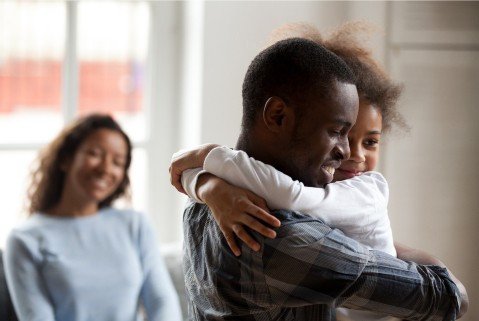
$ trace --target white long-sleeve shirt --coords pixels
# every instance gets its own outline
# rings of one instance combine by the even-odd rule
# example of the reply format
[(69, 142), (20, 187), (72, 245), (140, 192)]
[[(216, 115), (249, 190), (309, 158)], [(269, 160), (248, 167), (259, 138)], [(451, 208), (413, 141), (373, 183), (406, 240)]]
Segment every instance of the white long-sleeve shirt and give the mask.
[(231, 184), (247, 189), (265, 199), (269, 208), (274, 209), (288, 209), (301, 212), (320, 219), (330, 226), (339, 229), (348, 236), (373, 249), (380, 250), (396, 257), (396, 253), (387, 208), (389, 193), (388, 184), (384, 177), (378, 172), (368, 172), (350, 179), (330, 183), (324, 188), (307, 187), (302, 183), (277, 170), (273, 167), (250, 157), (243, 151), (232, 150), (226, 147), (216, 147), (205, 158), (203, 169), (199, 168), (185, 171), (182, 176), (182, 184), (188, 195), (196, 201), (201, 202), (195, 192), (197, 179), (203, 172), (208, 172), (225, 180)]

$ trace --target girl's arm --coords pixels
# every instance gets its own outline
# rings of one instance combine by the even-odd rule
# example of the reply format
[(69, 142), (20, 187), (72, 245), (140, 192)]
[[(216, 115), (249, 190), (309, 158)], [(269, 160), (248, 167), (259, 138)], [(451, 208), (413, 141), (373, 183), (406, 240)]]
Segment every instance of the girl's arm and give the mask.
[[(188, 150), (181, 150), (172, 155), (171, 163), (169, 168), (171, 184), (180, 192), (188, 195), (191, 197), (192, 195), (187, 193), (182, 184), (182, 175), (185, 170), (196, 168), (203, 168), (203, 163), (206, 157), (211, 150), (220, 145), (214, 144), (205, 144), (196, 148)], [(187, 184), (189, 187), (192, 183), (196, 183), (197, 175), (189, 175), (189, 179), (188, 179)]]
[(465, 287), (460, 280), (456, 278), (453, 274), (446, 266), (442, 261), (430, 254), (422, 250), (412, 248), (403, 244), (398, 242), (394, 242), (394, 245), (397, 252), (397, 257), (402, 260), (406, 261), (410, 261), (422, 265), (434, 265), (442, 267), (447, 269), (452, 279), (457, 286), (461, 294), (462, 300), (460, 313), (462, 315), (466, 313), (469, 304), (468, 295)]
[[(207, 173), (201, 168), (207, 155), (213, 148), (219, 145), (207, 144), (194, 149), (175, 153), (172, 158), (170, 169), (171, 184), (179, 191), (186, 194), (197, 202), (201, 203), (205, 202), (210, 208), (213, 215), (233, 253), (238, 256), (242, 253), (235, 239), (235, 235), (253, 250), (259, 250), (260, 245), (246, 232), (244, 225), (266, 237), (273, 238), (277, 235), (271, 227), (279, 227), (281, 222), (270, 213), (264, 200), (248, 190), (242, 189), (229, 184), (223, 180)], [(198, 194), (201, 189), (201, 196)]]
[(268, 207), (274, 209), (287, 209), (302, 212), (322, 220), (331, 227), (340, 229), (343, 233), (369, 247), (386, 252), (391, 255), (396, 256), (393, 241), (393, 237), (387, 212), (388, 192), (387, 182), (381, 174), (376, 172), (368, 172), (354, 178), (329, 184), (324, 188), (308, 187), (277, 170), (271, 166), (255, 160), (242, 151), (236, 151), (223, 147), (216, 147), (209, 152), (204, 162), (204, 170), (221, 178), (232, 184), (249, 190), (266, 200)]
[(268, 238), (276, 238), (276, 232), (269, 227), (279, 227), (281, 224), (279, 220), (269, 213), (264, 200), (248, 190), (237, 187), (229, 184), (223, 180), (211, 174), (207, 173), (200, 176), (197, 182), (196, 195), (208, 205), (214, 218), (222, 232), (229, 246), (235, 255), (238, 256), (242, 253), (235, 240), (235, 235), (249, 247), (255, 251), (260, 251), (260, 244), (251, 237), (244, 227), (246, 226)]
[(55, 321), (55, 315), (53, 306), (50, 300), (42, 277), (39, 271), (39, 253), (35, 253), (30, 247), (24, 239), (12, 233), (7, 242), (4, 256), (6, 280), (12, 299), (13, 304), (19, 320), (36, 320)]
[(233, 150), (225, 147), (216, 147), (209, 152), (204, 161), (203, 167), (206, 171), (219, 177), (234, 185), (247, 189), (265, 199), (269, 208), (276, 209), (288, 209), (302, 212), (321, 219), (333, 227), (344, 228), (361, 223), (361, 215), (370, 217), (375, 215), (379, 207), (385, 207), (387, 203), (387, 184), (382, 174), (370, 172), (349, 180), (329, 184), (324, 188), (308, 187), (270, 166), (248, 156), (245, 152)]
[[(207, 171), (226, 179), (230, 183), (252, 191), (265, 199), (271, 208), (283, 208), (301, 211), (320, 218), (330, 225), (336, 227), (361, 234), (364, 227), (357, 224), (368, 215), (368, 222), (374, 219), (373, 214), (381, 213), (378, 209), (386, 208), (388, 195), (387, 183), (379, 173), (364, 173), (362, 177), (327, 185), (326, 189), (305, 187), (302, 183), (293, 180), (288, 176), (265, 164), (248, 157), (246, 153), (212, 145), (205, 145), (195, 150), (175, 154), (170, 171), (172, 175), (172, 184), (177, 185), (179, 180), (175, 179), (173, 173), (177, 173), (176, 178), (186, 168), (203, 164)], [(219, 193), (225, 193), (233, 187), (209, 175), (201, 179), (205, 172), (199, 169), (183, 173), (181, 177), (183, 185), (188, 190), (188, 195), (198, 201), (203, 199), (195, 193), (202, 185), (206, 185), (205, 191), (216, 189), (216, 193), (210, 193), (208, 202), (204, 199), (210, 208), (222, 209), (213, 213), (232, 249), (235, 254), (240, 252), (233, 239), (235, 234), (254, 250), (260, 245), (245, 236), (245, 232), (237, 227), (244, 225), (258, 231), (264, 230), (250, 222), (253, 215), (243, 210), (238, 210), (238, 205), (234, 205), (234, 197), (231, 191), (230, 196), (215, 197)], [(276, 226), (268, 215), (263, 213), (264, 221)], [(234, 227), (242, 233), (231, 232)], [(259, 232), (268, 237), (272, 237), (267, 234)], [(250, 205), (257, 205), (250, 201)], [(274, 234), (269, 230), (270, 235)]]
[(405, 261), (411, 261), (423, 265), (434, 265), (446, 268), (445, 264), (437, 258), (426, 252), (418, 249), (412, 248), (403, 244), (398, 242), (393, 242), (397, 252), (397, 257)]

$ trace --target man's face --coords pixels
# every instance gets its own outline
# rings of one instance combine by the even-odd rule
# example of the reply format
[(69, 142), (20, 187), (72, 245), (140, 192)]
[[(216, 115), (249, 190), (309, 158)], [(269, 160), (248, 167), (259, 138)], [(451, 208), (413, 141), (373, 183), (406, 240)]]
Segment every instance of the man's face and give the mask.
[(322, 187), (332, 181), (335, 169), (339, 167), (342, 159), (348, 159), (350, 153), (348, 141), (348, 132), (355, 123), (358, 111), (358, 97), (355, 85), (334, 81), (331, 97), (326, 99), (312, 99), (305, 108), (303, 115), (297, 120), (296, 129), (282, 154), (281, 170), (308, 186), (317, 187)]

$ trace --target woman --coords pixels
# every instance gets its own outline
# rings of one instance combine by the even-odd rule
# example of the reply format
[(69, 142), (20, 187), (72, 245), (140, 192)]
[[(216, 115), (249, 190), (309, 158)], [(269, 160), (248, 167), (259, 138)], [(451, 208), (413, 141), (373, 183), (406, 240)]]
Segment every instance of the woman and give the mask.
[(137, 320), (139, 305), (143, 306), (149, 320), (182, 320), (178, 300), (167, 271), (159, 253), (155, 236), (144, 215), (130, 210), (120, 210), (110, 207), (112, 203), (126, 193), (129, 187), (128, 170), (130, 166), (132, 149), (129, 138), (112, 118), (106, 115), (91, 115), (80, 119), (64, 129), (56, 139), (41, 153), (38, 169), (33, 173), (29, 196), (30, 206), (30, 218), (21, 226), (13, 230), (8, 238), (5, 259), (7, 281), (15, 308), (20, 320), (60, 320), (64, 321), (97, 320)]

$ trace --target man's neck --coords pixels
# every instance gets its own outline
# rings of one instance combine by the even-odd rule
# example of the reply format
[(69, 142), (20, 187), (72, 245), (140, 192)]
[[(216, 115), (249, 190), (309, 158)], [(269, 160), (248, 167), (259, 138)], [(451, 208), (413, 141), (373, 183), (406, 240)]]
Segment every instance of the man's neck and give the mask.
[(248, 156), (253, 157), (254, 159), (270, 165), (274, 167), (276, 162), (272, 154), (270, 153), (268, 144), (264, 143), (260, 138), (253, 135), (246, 135), (242, 133), (239, 137), (235, 148), (238, 150), (242, 150), (248, 154)]

